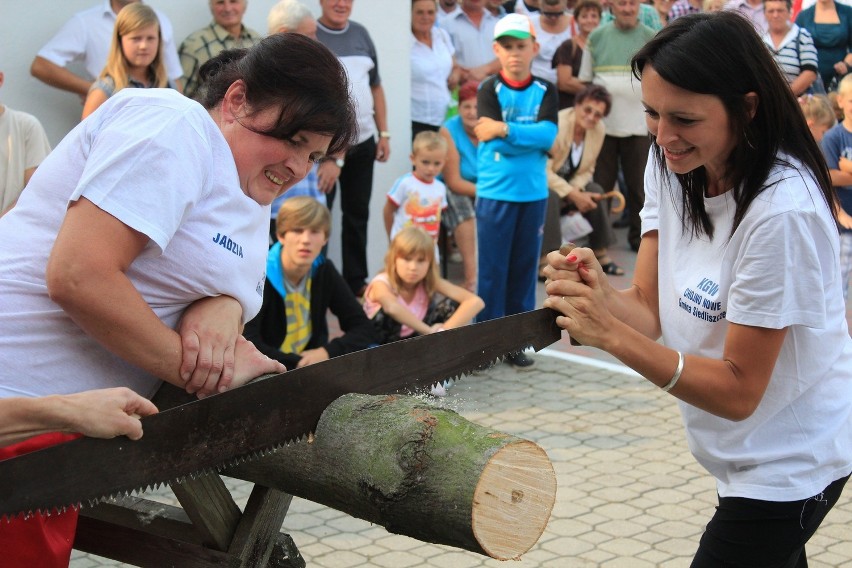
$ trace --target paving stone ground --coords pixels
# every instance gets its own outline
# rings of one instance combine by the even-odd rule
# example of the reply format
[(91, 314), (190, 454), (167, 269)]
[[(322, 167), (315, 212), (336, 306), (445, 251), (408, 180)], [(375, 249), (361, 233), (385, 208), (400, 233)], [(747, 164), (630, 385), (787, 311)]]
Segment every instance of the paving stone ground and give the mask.
[[(452, 388), (442, 402), (472, 421), (537, 442), (548, 453), (558, 476), (557, 500), (548, 526), (537, 544), (516, 562), (501, 562), (464, 551), (391, 534), (383, 528), (303, 499), (294, 499), (282, 530), (292, 535), (309, 567), (326, 568), (370, 567), (501, 568), (676, 568), (687, 567), (716, 502), (714, 481), (689, 455), (676, 402), (619, 364), (610, 356), (592, 348), (571, 346), (566, 338), (536, 356), (533, 370), (520, 372), (506, 365), (498, 365), (484, 378), (468, 378)], [(852, 567), (852, 490), (846, 491), (807, 547), (810, 568)], [(628, 248), (624, 229), (617, 229), (618, 243), (609, 249), (612, 259), (625, 269), (626, 276), (613, 278), (615, 287), (628, 287), (637, 255)], [(71, 568), (117, 566), (121, 563), (74, 552)], [(225, 478), (237, 501), (242, 507), (252, 487), (247, 483)], [(460, 265), (449, 264), (451, 281), (461, 281)], [(177, 503), (168, 490), (155, 498)], [(543, 284), (537, 289), (537, 306), (544, 298)], [(852, 305), (847, 306), (847, 321), (852, 323)]]
[[(557, 499), (549, 524), (537, 544), (516, 562), (499, 562), (476, 554), (388, 533), (385, 529), (315, 503), (296, 498), (281, 530), (290, 534), (310, 567), (334, 568), (363, 567), (395, 568), (416, 567), (466, 568), (482, 567), (671, 568), (688, 566), (704, 526), (711, 515), (716, 499), (714, 481), (694, 460), (687, 449), (675, 400), (634, 374), (609, 363), (580, 359), (556, 348), (534, 355), (537, 364), (527, 372), (500, 363), (484, 376), (466, 379), (453, 386), (440, 404), (452, 408), (470, 420), (539, 443), (551, 458), (558, 477)], [(846, 492), (807, 547), (811, 568), (852, 566), (852, 492)], [(74, 552), (71, 568), (122, 566), (116, 562)], [(248, 499), (251, 484), (226, 478), (240, 506)], [(171, 502), (175, 501), (167, 489), (155, 497)]]

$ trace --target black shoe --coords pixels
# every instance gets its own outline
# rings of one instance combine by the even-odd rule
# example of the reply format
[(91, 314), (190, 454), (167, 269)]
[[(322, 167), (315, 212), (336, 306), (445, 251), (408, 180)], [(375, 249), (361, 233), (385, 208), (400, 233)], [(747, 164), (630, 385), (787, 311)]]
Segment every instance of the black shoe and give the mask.
[(508, 364), (518, 367), (528, 367), (534, 365), (534, 360), (528, 356), (523, 352), (516, 352), (507, 354), (505, 359)]

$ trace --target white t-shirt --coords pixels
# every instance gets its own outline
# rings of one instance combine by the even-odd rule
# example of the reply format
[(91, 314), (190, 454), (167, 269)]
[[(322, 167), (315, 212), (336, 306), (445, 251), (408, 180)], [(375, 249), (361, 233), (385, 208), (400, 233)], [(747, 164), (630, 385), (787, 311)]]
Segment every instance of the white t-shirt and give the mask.
[(358, 144), (365, 142), (377, 133), (377, 126), (375, 120), (375, 103), (373, 89), (381, 84), (378, 68), (378, 62), (376, 50), (369, 33), (364, 26), (356, 22), (348, 21), (342, 30), (328, 28), (317, 22), (317, 38), (336, 55), (347, 72), (351, 97), (354, 104), (358, 130)]
[[(74, 14), (38, 52), (39, 56), (61, 67), (76, 61), (82, 63), (91, 79), (97, 78), (105, 67), (111, 43), (116, 17), (109, 0), (104, 0), (94, 6)], [(180, 79), (183, 73), (174, 40), (172, 24), (164, 13), (154, 8), (159, 21), (163, 40), (162, 53), (168, 76), (173, 81)]]
[(408, 226), (415, 225), (421, 227), (437, 241), (440, 228), (441, 212), (447, 207), (446, 188), (445, 184), (436, 178), (430, 183), (424, 182), (411, 173), (406, 173), (396, 181), (386, 197), (398, 207), (395, 213), (390, 237), (392, 239), (399, 231)]
[(412, 121), (438, 126), (443, 124), (451, 98), (447, 80), (452, 71), (455, 50), (448, 33), (443, 29), (433, 26), (431, 30), (431, 48), (418, 40), (412, 35), (410, 63), (411, 67), (411, 100), (410, 112)]
[(659, 308), (664, 344), (687, 354), (717, 359), (722, 357), (728, 322), (772, 329), (789, 328), (764, 397), (751, 417), (736, 423), (679, 402), (690, 448), (697, 460), (716, 477), (719, 495), (774, 501), (807, 499), (852, 470), (852, 343), (847, 328), (839, 271), (839, 238), (835, 222), (810, 173), (795, 162), (795, 167), (775, 166), (767, 183), (770, 187), (754, 200), (738, 228), (729, 240), (735, 208), (732, 191), (703, 201), (715, 228), (714, 238), (692, 238), (682, 233), (680, 185), (669, 172), (672, 190), (660, 182), (658, 167), (652, 153), (648, 160), (645, 179), (646, 203), (641, 213), (643, 233), (659, 230)]
[(531, 70), (532, 75), (545, 79), (553, 84), (557, 84), (557, 74), (556, 70), (552, 65), (553, 56), (560, 45), (564, 42), (572, 37), (571, 28), (570, 24), (562, 33), (553, 33), (542, 30), (540, 13), (537, 12), (530, 15), (529, 17), (536, 31), (536, 40), (539, 45), (539, 52), (532, 61)]
[[(48, 296), (45, 280), (46, 264), (69, 203), (84, 197), (128, 226), (150, 237), (150, 242), (125, 273), (159, 318), (169, 327), (175, 328), (184, 309), (199, 298), (228, 294), (242, 303), (244, 323), (252, 318), (261, 307), (268, 242), (269, 206), (263, 207), (242, 193), (232, 153), (218, 126), (202, 106), (170, 89), (124, 89), (109, 99), (96, 112), (72, 130), (38, 168), (15, 208), (0, 220), (0, 322), (0, 397), (61, 394), (112, 386), (127, 386), (145, 396), (152, 396), (161, 381), (113, 355), (85, 333)], [(79, 242), (79, 246), (97, 254), (98, 243)]]
[(38, 166), (50, 152), (51, 148), (46, 134), (41, 124), (33, 115), (6, 107), (0, 116), (0, 138), (4, 143), (0, 144), (0, 215), (13, 204), (23, 190), (25, 170)]

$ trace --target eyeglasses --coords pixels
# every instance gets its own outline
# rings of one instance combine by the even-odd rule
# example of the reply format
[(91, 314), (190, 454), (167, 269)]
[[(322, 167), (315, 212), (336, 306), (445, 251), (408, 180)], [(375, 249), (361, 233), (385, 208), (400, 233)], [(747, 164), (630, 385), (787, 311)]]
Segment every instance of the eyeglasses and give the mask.
[(578, 108), (582, 114), (586, 115), (590, 115), (597, 119), (600, 119), (604, 117), (604, 114), (590, 106), (582, 106)]
[(566, 12), (562, 11), (551, 11), (549, 12), (545, 11), (541, 11), (539, 12), (540, 16), (552, 19), (555, 19), (560, 17)]

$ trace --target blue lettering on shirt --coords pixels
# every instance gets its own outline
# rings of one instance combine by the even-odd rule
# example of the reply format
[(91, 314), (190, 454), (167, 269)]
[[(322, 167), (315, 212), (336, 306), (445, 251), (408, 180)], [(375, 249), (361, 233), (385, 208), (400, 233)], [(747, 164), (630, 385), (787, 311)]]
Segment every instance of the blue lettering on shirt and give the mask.
[(213, 238), (213, 242), (232, 253), (244, 259), (242, 246), (232, 240), (226, 235), (220, 233), (216, 233), (218, 234)]
[[(711, 323), (718, 322), (726, 318), (726, 311), (722, 311), (722, 303), (719, 301), (714, 301), (706, 296), (699, 293), (691, 288), (686, 288), (682, 295), (682, 298), (678, 298), (678, 306), (685, 311), (698, 319)], [(711, 297), (716, 295), (719, 290), (719, 285), (708, 278), (703, 278), (695, 287), (695, 288)], [(688, 302), (684, 301), (684, 298), (690, 301)]]

